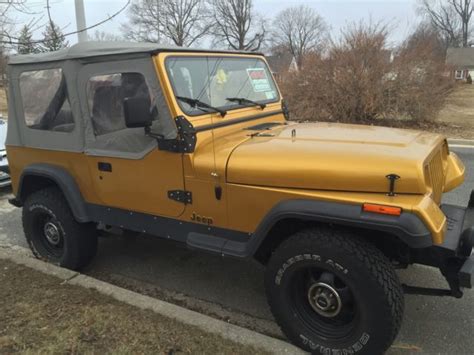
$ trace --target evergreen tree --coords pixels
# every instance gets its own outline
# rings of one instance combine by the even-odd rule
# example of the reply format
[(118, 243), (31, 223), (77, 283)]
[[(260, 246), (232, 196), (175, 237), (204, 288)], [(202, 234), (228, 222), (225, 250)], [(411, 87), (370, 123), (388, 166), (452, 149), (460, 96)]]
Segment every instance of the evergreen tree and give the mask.
[(65, 38), (60, 28), (52, 20), (45, 29), (43, 33), (44, 40), (42, 48), (44, 52), (56, 51), (65, 48), (69, 46), (69, 42)]
[(22, 54), (37, 53), (38, 51), (37, 45), (33, 43), (31, 30), (28, 25), (24, 25), (19, 33), (18, 44), (17, 50), (18, 54)]

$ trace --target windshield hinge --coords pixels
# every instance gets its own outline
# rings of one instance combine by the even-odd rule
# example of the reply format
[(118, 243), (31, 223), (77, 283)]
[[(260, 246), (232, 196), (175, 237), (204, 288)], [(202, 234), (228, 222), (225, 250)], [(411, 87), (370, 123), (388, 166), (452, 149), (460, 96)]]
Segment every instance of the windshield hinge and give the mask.
[(289, 108), (286, 101), (284, 100), (282, 100), (281, 105), (282, 111), (284, 116), (286, 120), (290, 120), (291, 117), (290, 114)]
[(163, 150), (180, 153), (190, 153), (194, 152), (197, 140), (196, 131), (193, 125), (183, 116), (179, 116), (175, 118), (175, 122), (177, 127), (177, 139), (170, 139), (158, 138), (158, 146), (160, 150)]
[(192, 204), (192, 193), (191, 191), (181, 190), (171, 190), (169, 191), (168, 192), (168, 198), (175, 201), (185, 204)]

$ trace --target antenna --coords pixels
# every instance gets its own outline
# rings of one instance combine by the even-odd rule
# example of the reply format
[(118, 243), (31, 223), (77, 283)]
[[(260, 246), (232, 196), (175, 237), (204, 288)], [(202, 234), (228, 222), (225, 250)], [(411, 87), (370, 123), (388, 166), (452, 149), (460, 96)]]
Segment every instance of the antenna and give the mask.
[[(219, 188), (219, 175), (217, 171), (216, 157), (215, 144), (214, 126), (211, 130), (212, 140), (213, 162), (214, 165), (213, 172), (211, 172), (211, 176), (215, 179), (216, 187), (217, 188)], [(211, 74), (209, 68), (209, 58), (207, 55), (206, 59), (208, 71), (208, 81), (207, 79), (208, 85), (209, 97), (212, 104), (211, 87), (211, 80), (210, 76)], [(214, 123), (213, 117), (214, 113), (211, 113), (211, 124), (213, 127)], [(217, 71), (217, 67), (213, 68)]]

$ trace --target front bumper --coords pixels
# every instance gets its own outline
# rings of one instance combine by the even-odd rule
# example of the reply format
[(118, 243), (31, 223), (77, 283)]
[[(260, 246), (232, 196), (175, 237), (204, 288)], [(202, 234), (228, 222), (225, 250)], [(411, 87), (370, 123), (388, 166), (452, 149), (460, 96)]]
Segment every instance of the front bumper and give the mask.
[(474, 255), (471, 256), (474, 244), (474, 190), (468, 208), (451, 205), (442, 205), (441, 208), (447, 219), (447, 229), (443, 244), (415, 251), (413, 262), (439, 268), (449, 285), (450, 290), (437, 290), (406, 286), (405, 290), (408, 293), (443, 296), (448, 295), (460, 298), (463, 294), (463, 289), (468, 288), (473, 288), (474, 284)]
[(459, 271), (455, 278), (459, 283), (459, 287), (464, 288), (472, 288), (474, 284), (474, 256), (471, 256), (474, 243), (474, 207), (471, 200), (469, 206), (466, 208), (450, 205), (443, 205), (442, 209), (448, 220), (448, 227), (444, 243), (438, 247), (440, 253), (446, 258), (445, 263), (455, 269), (455, 265), (460, 265)]
[[(464, 248), (466, 248), (466, 253), (471, 245), (471, 253), (474, 246), (474, 189), (471, 194), (468, 206), (466, 210), (465, 217), (463, 223), (463, 233), (461, 239), (464, 244)], [(460, 283), (461, 287), (472, 288), (474, 287), (474, 255), (470, 255), (463, 265), (460, 272)]]

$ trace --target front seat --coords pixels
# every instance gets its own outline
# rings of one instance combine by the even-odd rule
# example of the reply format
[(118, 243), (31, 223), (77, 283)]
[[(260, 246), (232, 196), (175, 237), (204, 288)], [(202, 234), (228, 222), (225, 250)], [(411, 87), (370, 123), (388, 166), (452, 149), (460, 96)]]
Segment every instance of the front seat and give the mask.
[(95, 135), (97, 136), (116, 131), (121, 130), (126, 128), (123, 110), (123, 97), (121, 88), (117, 86), (103, 86), (97, 88), (94, 93), (92, 111), (92, 121)]

